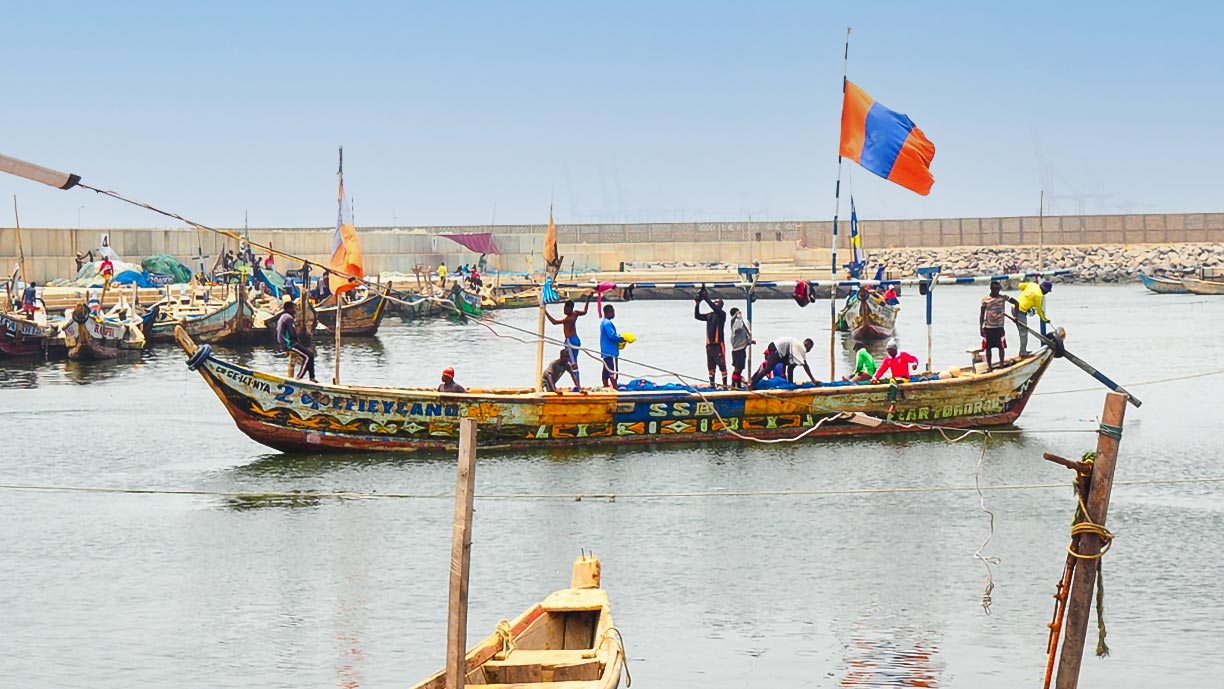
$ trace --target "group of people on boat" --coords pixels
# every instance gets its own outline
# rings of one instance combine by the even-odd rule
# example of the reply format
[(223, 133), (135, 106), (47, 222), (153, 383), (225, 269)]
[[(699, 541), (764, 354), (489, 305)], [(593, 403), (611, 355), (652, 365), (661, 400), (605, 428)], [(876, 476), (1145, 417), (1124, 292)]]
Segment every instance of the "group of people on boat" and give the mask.
[(1043, 325), (1050, 322), (1044, 310), (1044, 296), (1052, 291), (1052, 283), (1047, 280), (1040, 282), (1024, 282), (1019, 284), (1020, 298), (1003, 295), (1001, 282), (991, 281), (988, 295), (982, 299), (979, 317), (979, 326), (982, 339), (982, 348), (988, 369), (994, 368), (993, 353), (998, 352), (998, 365), (1002, 366), (1005, 361), (1005, 312), (1008, 304), (1012, 304), (1012, 317), (1016, 320), (1020, 346), (1020, 356), (1028, 355), (1028, 314), (1037, 315)]

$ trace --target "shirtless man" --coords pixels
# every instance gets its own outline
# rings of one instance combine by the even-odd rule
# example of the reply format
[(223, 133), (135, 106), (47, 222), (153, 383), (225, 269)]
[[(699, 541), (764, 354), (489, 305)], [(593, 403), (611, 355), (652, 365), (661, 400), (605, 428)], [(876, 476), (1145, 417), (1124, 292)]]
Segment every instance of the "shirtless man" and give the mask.
[(582, 311), (576, 311), (573, 300), (567, 300), (563, 305), (564, 316), (560, 319), (555, 318), (545, 310), (545, 314), (550, 322), (555, 325), (562, 325), (566, 349), (569, 353), (572, 367), (570, 372), (574, 385), (573, 391), (578, 393), (581, 389), (579, 374), (579, 363), (578, 359), (581, 343), (576, 331), (576, 320), (587, 313), (592, 294), (588, 293)]

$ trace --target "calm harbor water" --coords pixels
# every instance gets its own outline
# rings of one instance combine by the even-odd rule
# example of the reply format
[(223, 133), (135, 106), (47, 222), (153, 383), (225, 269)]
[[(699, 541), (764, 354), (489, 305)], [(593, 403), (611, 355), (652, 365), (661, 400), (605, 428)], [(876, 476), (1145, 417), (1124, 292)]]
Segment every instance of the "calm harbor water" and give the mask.
[[(18, 687), (404, 687), (440, 667), (444, 644), (454, 457), (281, 455), (247, 440), (177, 351), (162, 347), (128, 364), (0, 363), (0, 484), (228, 492), (349, 491), (421, 495), (412, 499), (245, 498), (193, 495), (0, 490), (0, 685)], [(973, 490), (777, 496), (718, 496), (719, 492), (972, 486), (982, 441), (910, 437), (848, 441), (481, 454), (477, 470), (478, 495), (528, 493), (560, 496), (476, 501), (469, 630), (474, 641), (568, 580), (569, 565), (582, 547), (600, 555), (617, 625), (626, 638), (635, 687), (1036, 686), (1041, 680), (1052, 593), (1062, 565), (1074, 500), (1069, 488), (987, 491), (985, 500), (998, 519), (987, 554), (1000, 557), (991, 616), (979, 606), (986, 572), (973, 555), (989, 528)], [(1224, 668), (1221, 536), (1224, 530), (1224, 484), (1218, 483), (1118, 485), (1109, 517), (1118, 540), (1105, 560), (1110, 659), (1084, 661), (1083, 687), (1215, 686)], [(1050, 316), (1068, 329), (1070, 348), (1124, 384), (1187, 376), (1221, 369), (1224, 299), (1188, 295), (1154, 296), (1137, 286), (1058, 286), (1050, 299)], [(345, 381), (398, 385), (435, 384), (440, 369), (453, 364), (462, 384), (530, 386), (536, 349), (476, 325), (390, 321), (376, 339), (345, 346)], [(1118, 481), (1224, 476), (1217, 375), (1134, 387), (1145, 406), (1128, 409)], [(1104, 391), (1067, 362), (1055, 362), (1019, 423), (1020, 432), (992, 439), (981, 471), (984, 485), (1069, 483), (1068, 471), (1039, 459), (1045, 450), (1073, 458), (1092, 447)], [(703, 376), (702, 325), (691, 318), (692, 302), (617, 303), (619, 327), (640, 337), (625, 356)], [(976, 339), (978, 289), (947, 286), (936, 294), (935, 366), (963, 364)], [(771, 301), (755, 305), (760, 342), (782, 335), (815, 336), (814, 372), (827, 376), (827, 305)], [(899, 321), (902, 346), (926, 358), (922, 303), (912, 294)], [(283, 370), (283, 360), (263, 349), (219, 353), (269, 370)], [(497, 320), (531, 330), (534, 311), (499, 312)], [(631, 497), (661, 490), (708, 492), (706, 497)], [(598, 343), (595, 313), (580, 322), (584, 342)], [(836, 346), (840, 375), (853, 359), (840, 339)], [(572, 494), (610, 492), (625, 497), (574, 501)], [(588, 385), (599, 371), (584, 362)]]

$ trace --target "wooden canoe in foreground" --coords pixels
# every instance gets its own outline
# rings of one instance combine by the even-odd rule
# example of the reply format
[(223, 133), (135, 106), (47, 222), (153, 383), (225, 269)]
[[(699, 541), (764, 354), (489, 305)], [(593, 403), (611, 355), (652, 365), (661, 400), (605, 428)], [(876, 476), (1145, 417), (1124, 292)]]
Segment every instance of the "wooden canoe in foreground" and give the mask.
[(641, 443), (729, 441), (930, 431), (932, 426), (962, 428), (1007, 425), (1016, 421), (1053, 356), (1047, 347), (985, 374), (953, 369), (929, 380), (893, 384), (831, 384), (819, 387), (747, 391), (674, 389), (616, 390), (594, 389), (585, 394), (549, 394), (527, 389), (470, 389), (466, 394), (441, 393), (433, 389), (318, 384), (259, 371), (215, 357), (208, 345), (198, 345), (180, 328), (175, 338), (188, 356), (187, 366), (201, 375), (244, 433), (259, 443), (284, 451), (405, 451), (457, 448), (460, 418), (476, 418), (481, 448), (534, 448)]
[[(624, 650), (619, 632), (613, 625), (607, 593), (600, 587), (600, 564), (598, 558), (583, 556), (574, 563), (571, 587), (554, 592), (512, 621), (504, 620), (497, 625), (497, 631), (467, 651), (465, 684), (506, 689), (513, 687), (540, 689), (614, 689), (619, 686), (624, 663)], [(412, 689), (446, 689), (445, 670), (416, 685)]]

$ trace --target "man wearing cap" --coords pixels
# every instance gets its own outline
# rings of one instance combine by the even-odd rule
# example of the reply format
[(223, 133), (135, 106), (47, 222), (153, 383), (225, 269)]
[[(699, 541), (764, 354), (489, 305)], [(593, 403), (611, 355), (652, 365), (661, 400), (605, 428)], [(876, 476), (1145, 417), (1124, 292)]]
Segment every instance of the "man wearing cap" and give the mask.
[[(725, 332), (726, 314), (724, 310), (724, 303), (722, 299), (709, 299), (707, 290), (703, 285), (694, 300), (694, 319), (706, 322), (706, 360), (710, 385), (715, 386), (715, 372), (720, 370), (723, 388), (728, 385), (728, 375), (725, 350)], [(702, 300), (711, 308), (711, 313), (701, 313), (701, 307)]]
[(448, 367), (441, 373), (441, 383), (438, 388), (438, 392), (451, 393), (467, 393), (466, 388), (454, 381), (455, 372), (453, 367)]
[(1020, 295), (1013, 308), (1013, 315), (1017, 322), (1020, 346), (1020, 356), (1028, 355), (1027, 344), (1028, 337), (1027, 320), (1028, 314), (1034, 312), (1038, 315), (1042, 323), (1050, 323), (1044, 311), (1044, 296), (1052, 291), (1052, 282), (1044, 281), (1039, 284), (1032, 282), (1019, 283)]
[(886, 350), (887, 354), (872, 378), (873, 381), (878, 381), (886, 372), (891, 379), (909, 380), (911, 374), (911, 367), (916, 367), (919, 363), (918, 359), (913, 355), (907, 352), (899, 352), (898, 346), (895, 340), (890, 340), (887, 344)]

